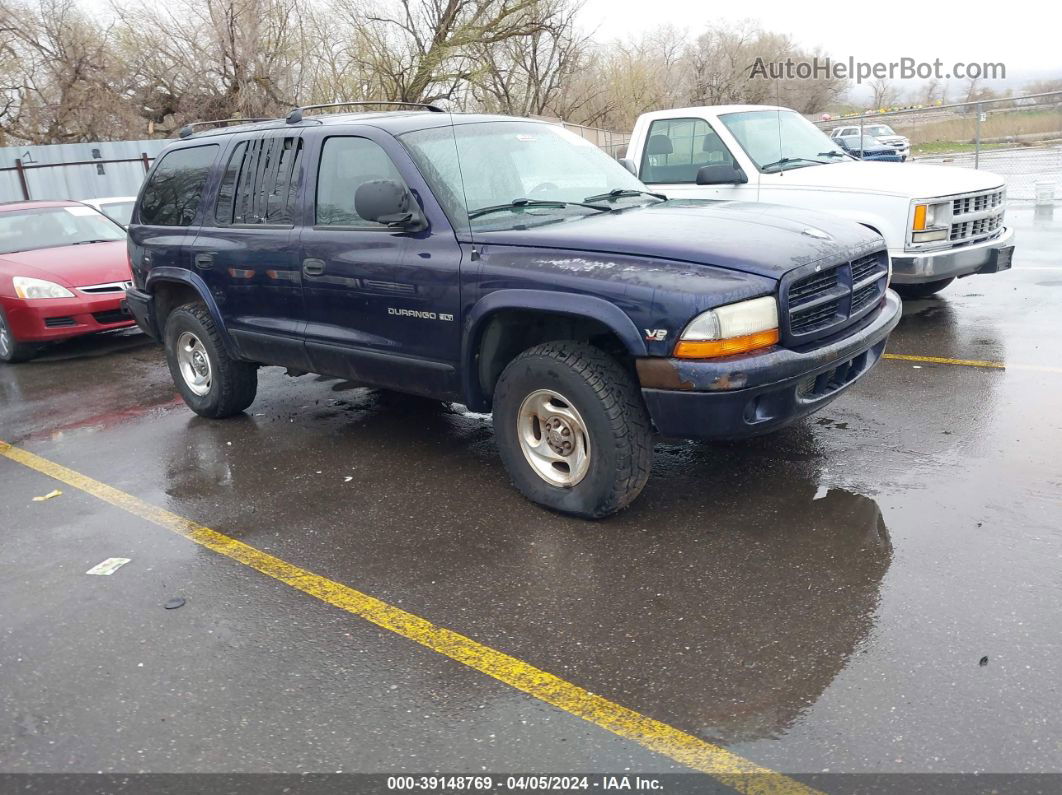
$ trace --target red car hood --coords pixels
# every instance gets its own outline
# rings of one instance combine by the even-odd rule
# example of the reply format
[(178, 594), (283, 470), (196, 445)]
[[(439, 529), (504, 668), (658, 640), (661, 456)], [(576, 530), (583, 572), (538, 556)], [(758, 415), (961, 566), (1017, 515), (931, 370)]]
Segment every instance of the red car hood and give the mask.
[(131, 281), (132, 277), (128, 261), (126, 241), (103, 242), (0, 254), (0, 271), (9, 277), (24, 276), (48, 280), (70, 287), (79, 287), (107, 283)]

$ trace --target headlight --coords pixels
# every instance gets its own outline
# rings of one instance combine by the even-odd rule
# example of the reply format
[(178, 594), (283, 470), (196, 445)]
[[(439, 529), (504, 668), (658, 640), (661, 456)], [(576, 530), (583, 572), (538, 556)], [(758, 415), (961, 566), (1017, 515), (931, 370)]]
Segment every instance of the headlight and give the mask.
[(674, 351), (676, 357), (694, 359), (710, 358), (744, 353), (776, 344), (779, 339), (777, 302), (773, 295), (720, 307), (700, 314), (690, 322), (680, 337)]
[(12, 281), (17, 297), (24, 299), (73, 298), (74, 294), (66, 288), (56, 283), (30, 277), (15, 276)]
[(937, 229), (943, 228), (947, 220), (946, 215), (949, 203), (945, 202), (936, 204), (920, 203), (915, 205), (912, 226), (914, 232)]

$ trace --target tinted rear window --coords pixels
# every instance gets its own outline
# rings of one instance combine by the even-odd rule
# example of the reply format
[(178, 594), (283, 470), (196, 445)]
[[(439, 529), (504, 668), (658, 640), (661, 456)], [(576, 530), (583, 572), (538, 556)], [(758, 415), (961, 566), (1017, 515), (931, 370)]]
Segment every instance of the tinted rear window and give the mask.
[(172, 151), (163, 156), (144, 190), (140, 205), (140, 223), (149, 225), (188, 226), (194, 220), (202, 192), (218, 149), (218, 145), (211, 144)]

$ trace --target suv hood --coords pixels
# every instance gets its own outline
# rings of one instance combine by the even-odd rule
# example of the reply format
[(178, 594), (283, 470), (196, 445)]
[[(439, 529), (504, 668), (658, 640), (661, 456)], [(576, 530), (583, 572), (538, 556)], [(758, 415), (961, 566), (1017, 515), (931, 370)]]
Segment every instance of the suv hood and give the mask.
[(761, 187), (795, 188), (805, 187), (900, 196), (911, 199), (933, 198), (984, 190), (998, 189), (1004, 185), (1003, 177), (984, 171), (950, 166), (908, 163), (903, 165), (876, 162), (848, 161), (825, 165), (819, 165), (787, 170), (776, 180), (773, 175), (766, 175), (766, 179), (761, 179)]
[(127, 244), (124, 240), (48, 248), (0, 254), (0, 270), (10, 276), (27, 276), (55, 282), (67, 287), (79, 287), (98, 284), (131, 281), (132, 277), (128, 262)]
[(533, 247), (638, 256), (715, 266), (777, 279), (792, 269), (818, 261), (839, 262), (851, 259), (867, 251), (885, 247), (881, 237), (863, 226), (834, 215), (771, 204), (748, 202), (699, 200), (673, 200), (667, 202), (594, 215), (524, 230), (475, 232), (477, 243)]

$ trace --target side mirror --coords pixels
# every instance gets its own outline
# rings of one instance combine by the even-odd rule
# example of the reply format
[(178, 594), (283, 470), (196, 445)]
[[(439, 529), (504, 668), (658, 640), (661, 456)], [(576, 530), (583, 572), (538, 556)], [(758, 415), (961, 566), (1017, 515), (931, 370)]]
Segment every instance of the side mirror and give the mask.
[(355, 193), (354, 208), (360, 218), (394, 227), (406, 228), (420, 226), (420, 217), (413, 204), (412, 198), (405, 187), (394, 181), (381, 179), (366, 182), (359, 186)]
[(637, 176), (637, 168), (633, 160), (629, 158), (619, 158), (618, 161), (625, 169), (629, 171), (632, 175)]
[(730, 164), (711, 164), (700, 167), (696, 175), (696, 185), (743, 184), (748, 182), (747, 176), (740, 167)]

